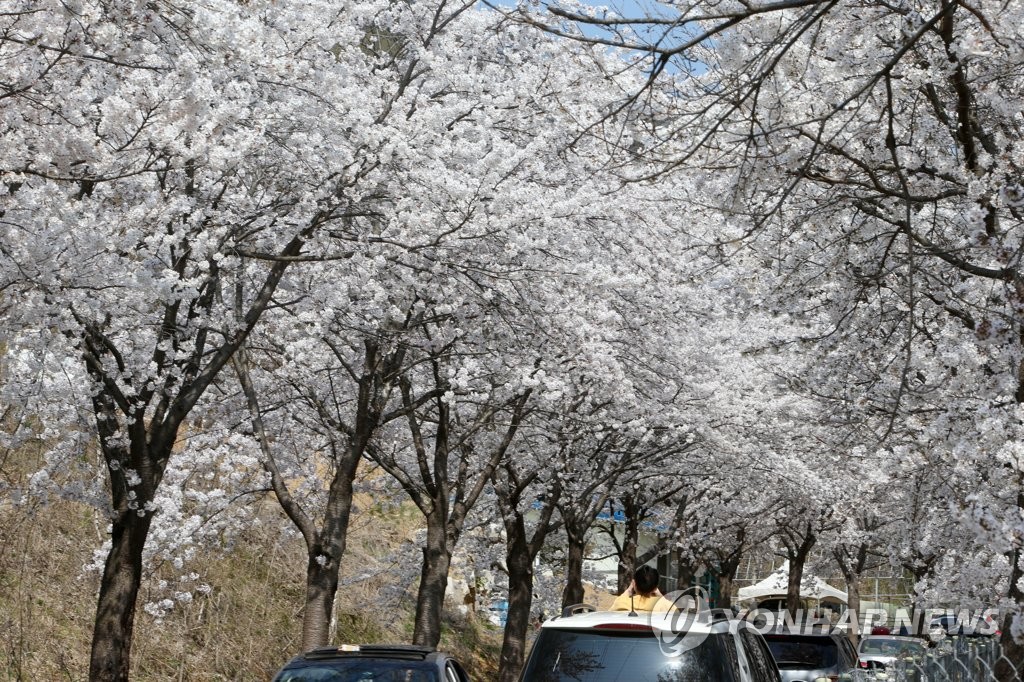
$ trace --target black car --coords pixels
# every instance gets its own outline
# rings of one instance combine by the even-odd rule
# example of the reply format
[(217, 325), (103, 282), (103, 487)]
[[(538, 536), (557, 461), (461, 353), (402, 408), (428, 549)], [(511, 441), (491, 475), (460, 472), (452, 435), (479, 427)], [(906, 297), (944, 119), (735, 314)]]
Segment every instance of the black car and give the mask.
[(340, 647), (318, 648), (290, 660), (273, 678), (273, 682), (469, 682), (469, 677), (459, 662), (447, 654), (428, 647), (405, 645), (344, 645)]

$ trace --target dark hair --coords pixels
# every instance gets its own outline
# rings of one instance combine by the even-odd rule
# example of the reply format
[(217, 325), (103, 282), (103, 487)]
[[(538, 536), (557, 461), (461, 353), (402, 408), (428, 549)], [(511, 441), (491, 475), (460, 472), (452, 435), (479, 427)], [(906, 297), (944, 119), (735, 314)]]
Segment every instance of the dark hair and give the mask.
[(634, 574), (634, 580), (637, 592), (644, 597), (649, 596), (657, 589), (660, 577), (658, 571), (654, 568), (647, 565), (643, 565), (636, 570)]

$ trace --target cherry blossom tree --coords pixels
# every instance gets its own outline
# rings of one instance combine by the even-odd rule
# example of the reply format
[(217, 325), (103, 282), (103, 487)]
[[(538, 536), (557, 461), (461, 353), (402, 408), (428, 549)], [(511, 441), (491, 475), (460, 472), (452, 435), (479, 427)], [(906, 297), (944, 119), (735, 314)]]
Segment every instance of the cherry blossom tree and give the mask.
[[(512, 437), (534, 384), (557, 394), (558, 384), (534, 376), (538, 360), (556, 351), (557, 328), (537, 327), (556, 308), (533, 305), (529, 279), (547, 273), (562, 286), (570, 287), (578, 264), (572, 250), (602, 242), (588, 222), (621, 224), (623, 217), (594, 177), (605, 155), (583, 150), (588, 144), (576, 138), (575, 118), (590, 118), (620, 94), (601, 61), (586, 51), (567, 52), (548, 38), (516, 26), (496, 27), (496, 15), (443, 4), (392, 9), (372, 16), (369, 51), (385, 61), (383, 80), (393, 79), (375, 123), (387, 127), (390, 155), (375, 173), (384, 180), (360, 217), (374, 228), (359, 247), (291, 274), (276, 305), (284, 312), (265, 324), (267, 331), (238, 362), (259, 441), (277, 495), (308, 541), (310, 583), (303, 640), (310, 646), (323, 642), (343, 551), (351, 484), (361, 454), (367, 455), (398, 480), (425, 514), (427, 533), (414, 640), (436, 645), (451, 556), (467, 515)], [(334, 480), (323, 501), (327, 512), (303, 512), (275, 467), (279, 468), (264, 421), (268, 413), (259, 394), (265, 381), (272, 405), (286, 405), (281, 389), (316, 407), (305, 423), (317, 422), (320, 447), (329, 442)], [(512, 414), (507, 439), (483, 444), (477, 434)], [(375, 446), (370, 434), (397, 415), (409, 425), (402, 437), (391, 428)], [(335, 367), (300, 360), (326, 345)], [(253, 382), (247, 357), (259, 353), (262, 379)], [(280, 420), (296, 418), (279, 410), (275, 432), (296, 433)], [(557, 70), (544, 57), (557, 49), (566, 53)], [(317, 467), (302, 473), (305, 485), (316, 487)], [(357, 405), (353, 415), (341, 416), (338, 406)], [(356, 241), (344, 225), (334, 234)], [(386, 358), (383, 374), (371, 357)], [(331, 291), (317, 286), (320, 281), (336, 283)], [(319, 531), (311, 518), (325, 513)], [(372, 398), (355, 386), (373, 386)], [(581, 319), (572, 315), (565, 322), (578, 326)]]
[[(495, 472), (493, 479), (497, 505), (504, 526), (506, 551), (505, 564), (508, 580), (508, 610), (499, 662), (498, 679), (502, 682), (517, 680), (525, 659), (527, 637), (534, 589), (534, 563), (548, 535), (561, 525), (554, 516), (561, 493), (560, 474), (564, 476), (568, 472), (552, 470), (540, 452), (529, 458), (521, 451), (505, 458)], [(529, 437), (524, 448), (533, 449)]]
[[(498, 216), (486, 207), (517, 172), (533, 152), (494, 129), (495, 117), (522, 105), (495, 84), (498, 77), (509, 78), (509, 62), (488, 65), (478, 56), (508, 37), (493, 30), (493, 16), (467, 11), (471, 5), (443, 3), (391, 9), (372, 15), (366, 48), (381, 60), (386, 87), (375, 123), (388, 126), (390, 153), (380, 168), (385, 181), (368, 216), (374, 227), (362, 249), (313, 267), (293, 283), (290, 293), (304, 292), (298, 302), (289, 302), (289, 343), (285, 348), (268, 339), (264, 347), (290, 359), (284, 364), (269, 357), (266, 378), (297, 393), (312, 411), (305, 421), (330, 444), (332, 479), (328, 490), (318, 490), (319, 468), (288, 467), (315, 493), (314, 511), (304, 509), (289, 492), (283, 476), (274, 475), (276, 495), (307, 541), (308, 587), (303, 640), (307, 648), (326, 643), (352, 502), (353, 484), (359, 462), (370, 451), (385, 464), (384, 449), (370, 446), (375, 430), (397, 417), (417, 425), (417, 409), (444, 396), (446, 389), (435, 387), (413, 397), (408, 395), (411, 369), (425, 360), (414, 349), (443, 342), (423, 336), (427, 315), (445, 319), (440, 301), (448, 287), (480, 287), (474, 277), (489, 277), (486, 251), (463, 247), (451, 253), (461, 239), (467, 244), (484, 241), (493, 231), (502, 234)], [(432, 645), (440, 635), (440, 604), (449, 568), (431, 558), (432, 580), (421, 581), (423, 594), (439, 595), (435, 601), (421, 600), (421, 613), (429, 602), (433, 618), (417, 616), (417, 623), (432, 622)], [(259, 388), (246, 386), (254, 416), (258, 414)], [(491, 68), (490, 77), (467, 79), (467, 72), (479, 67)], [(436, 493), (444, 498), (435, 508), (439, 513), (448, 504), (448, 488), (442, 485)], [(265, 437), (260, 438), (265, 463), (275, 463)], [(307, 359), (319, 349), (331, 359), (326, 365)], [(323, 282), (345, 282), (346, 291), (324, 289)], [(478, 44), (478, 51), (466, 50), (467, 41)], [(310, 348), (310, 331), (318, 340)], [(415, 639), (424, 639), (418, 624)]]
[[(547, 15), (530, 12), (527, 20), (581, 41), (625, 48), (646, 56), (653, 77), (633, 101), (656, 104), (664, 122), (662, 144), (645, 150), (647, 158), (663, 160), (665, 171), (689, 173), (712, 167), (720, 171), (707, 181), (707, 204), (716, 204), (733, 226), (719, 241), (723, 249), (744, 238), (765, 266), (765, 300), (772, 309), (800, 314), (822, 360), (814, 389), (831, 404), (875, 421), (873, 437), (858, 441), (870, 449), (900, 439), (907, 419), (918, 435), (985, 479), (1009, 483), (1009, 491), (1019, 490), (1019, 483), (993, 475), (992, 449), (985, 458), (969, 442), (983, 440), (967, 414), (994, 414), (1011, 443), (1018, 440), (1021, 352), (1019, 237), (1021, 214), (1019, 122), (1016, 110), (1005, 104), (1021, 97), (1021, 36), (1018, 10), (990, 3), (921, 2), (866, 7), (849, 3), (770, 2), (713, 8), (700, 3), (659, 3), (651, 13), (607, 13), (578, 6), (552, 5)], [(1017, 602), (1020, 595), (1020, 529), (999, 540), (1013, 575), (1006, 585)], [(968, 513), (1018, 519), (1020, 507), (1009, 495), (984, 512), (963, 497), (953, 504)], [(1009, 640), (1013, 621), (1006, 620), (1004, 644), (1018, 666), (1024, 660)], [(584, 35), (576, 29), (582, 23), (595, 29)]]
[[(302, 641), (304, 651), (327, 644), (353, 503), (354, 483), (359, 465), (377, 428), (402, 415), (400, 411), (386, 409), (404, 358), (403, 348), (389, 348), (393, 334), (364, 338), (362, 347), (346, 348), (331, 338), (322, 342), (322, 355), (335, 361), (319, 368), (293, 362), (290, 371), (301, 369), (303, 375), (289, 374), (283, 384), (292, 391), (272, 392), (274, 370), (256, 387), (248, 351), (239, 351), (233, 360), (248, 406), (252, 427), (272, 489), (281, 507), (302, 536), (307, 550), (306, 593), (303, 614)], [(308, 341), (303, 339), (289, 349), (310, 352)], [(324, 469), (330, 472), (326, 491), (314, 482), (324, 478)], [(299, 481), (303, 489), (293, 491), (288, 481)], [(262, 407), (267, 400), (273, 401), (274, 410)]]
[[(182, 7), (90, 2), (68, 3), (19, 3), (1, 18), (0, 57), (4, 63), (2, 175), (3, 291), (13, 305), (11, 346), (80, 359), (67, 377), (75, 391), (62, 397), (69, 411), (91, 411), (110, 493), (111, 543), (100, 586), (90, 668), (91, 680), (126, 679), (143, 554), (157, 508), (155, 500), (184, 425), (207, 390), (259, 322), (291, 264), (332, 248), (331, 228), (360, 221), (364, 180), (380, 163), (373, 110), (353, 108), (373, 79), (359, 15), (346, 18), (330, 7), (274, 3), (212, 3)], [(224, 291), (238, 291), (239, 315), (227, 314)]]
[[(441, 635), (441, 614), (451, 566), (452, 555), (464, 529), (470, 511), (481, 496), (499, 462), (506, 457), (528, 408), (532, 388), (523, 386), (516, 376), (518, 367), (501, 372), (502, 358), (486, 348), (470, 345), (437, 326), (425, 327), (420, 349), (431, 349), (416, 357), (416, 362), (399, 377), (399, 390), (408, 433), (395, 438), (393, 447), (383, 443), (371, 450), (370, 458), (397, 480), (425, 517), (427, 531), (418, 591), (413, 643), (436, 647)], [(501, 356), (513, 349), (501, 346)], [(414, 373), (413, 368), (418, 365), (427, 370)], [(445, 318), (432, 315), (439, 322)]]
[(604, 525), (601, 530), (607, 535), (618, 558), (617, 583), (617, 592), (621, 593), (629, 584), (635, 569), (668, 551), (667, 543), (659, 543), (643, 554), (639, 554), (640, 532), (642, 527), (653, 524), (666, 503), (680, 494), (691, 482), (684, 480), (678, 480), (673, 476), (640, 476), (626, 483), (610, 506), (613, 517), (621, 514), (623, 520), (621, 529), (615, 524)]

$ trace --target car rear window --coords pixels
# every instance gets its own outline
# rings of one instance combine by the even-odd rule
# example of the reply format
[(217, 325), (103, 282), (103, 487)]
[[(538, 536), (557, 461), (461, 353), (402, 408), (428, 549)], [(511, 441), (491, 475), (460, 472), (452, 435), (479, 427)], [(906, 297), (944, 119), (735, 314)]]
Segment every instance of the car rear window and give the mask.
[(372, 660), (354, 658), (350, 660), (339, 660), (308, 665), (300, 668), (281, 671), (273, 682), (439, 682), (435, 667), (429, 663), (402, 661)]
[(873, 654), (890, 655), (894, 656), (920, 653), (924, 649), (925, 645), (920, 642), (874, 638), (869, 637), (861, 641), (860, 649), (861, 653), (868, 654)]
[(653, 633), (587, 630), (578, 631), (549, 628), (541, 631), (536, 640), (529, 660), (521, 678), (523, 682), (613, 682), (733, 682), (734, 678), (725, 651), (719, 638), (726, 635), (711, 635), (697, 647), (684, 652), (678, 656), (666, 656)]
[(788, 670), (801, 669), (812, 670), (816, 669), (829, 668), (836, 665), (838, 660), (838, 647), (829, 637), (822, 637), (787, 635), (776, 635), (766, 634), (765, 639), (774, 657), (779, 668)]

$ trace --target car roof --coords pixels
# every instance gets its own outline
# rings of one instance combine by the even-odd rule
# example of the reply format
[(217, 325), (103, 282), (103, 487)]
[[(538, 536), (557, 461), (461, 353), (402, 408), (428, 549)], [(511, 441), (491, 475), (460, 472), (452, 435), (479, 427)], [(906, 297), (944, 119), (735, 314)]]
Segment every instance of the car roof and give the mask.
[(429, 647), (412, 645), (382, 645), (378, 644), (362, 645), (352, 645), (345, 644), (338, 646), (320, 647), (296, 656), (285, 667), (298, 667), (318, 661), (334, 660), (350, 658), (377, 658), (399, 660), (433, 662), (448, 655)]
[(905, 635), (866, 635), (861, 638), (861, 642), (873, 640), (899, 641), (920, 643), (921, 644), (925, 644), (925, 642), (922, 638)]
[(543, 629), (565, 629), (569, 630), (590, 629), (630, 631), (654, 630), (669, 631), (708, 632), (717, 631), (715, 624), (726, 621), (714, 617), (706, 612), (700, 614), (690, 611), (683, 612), (655, 613), (642, 611), (631, 614), (625, 611), (591, 611), (567, 616), (557, 616), (542, 624)]

